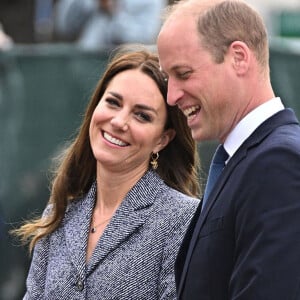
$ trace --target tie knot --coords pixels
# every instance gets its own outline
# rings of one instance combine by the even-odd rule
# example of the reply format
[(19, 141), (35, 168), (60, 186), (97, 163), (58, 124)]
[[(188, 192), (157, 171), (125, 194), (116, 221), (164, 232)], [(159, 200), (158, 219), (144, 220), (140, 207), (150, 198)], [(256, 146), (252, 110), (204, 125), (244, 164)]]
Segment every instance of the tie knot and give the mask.
[(225, 164), (225, 162), (228, 158), (229, 156), (225, 149), (224, 149), (223, 145), (219, 145), (215, 153), (213, 160), (214, 163), (221, 163)]

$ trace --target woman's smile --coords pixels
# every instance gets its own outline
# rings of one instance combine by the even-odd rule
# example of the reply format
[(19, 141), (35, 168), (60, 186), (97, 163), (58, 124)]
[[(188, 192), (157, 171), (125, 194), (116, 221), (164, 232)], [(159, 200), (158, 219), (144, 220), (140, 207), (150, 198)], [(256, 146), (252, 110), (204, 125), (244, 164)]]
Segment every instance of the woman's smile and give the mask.
[(118, 146), (123, 147), (130, 145), (129, 143), (125, 142), (120, 139), (115, 137), (104, 131), (102, 131), (102, 135), (104, 139), (110, 143)]

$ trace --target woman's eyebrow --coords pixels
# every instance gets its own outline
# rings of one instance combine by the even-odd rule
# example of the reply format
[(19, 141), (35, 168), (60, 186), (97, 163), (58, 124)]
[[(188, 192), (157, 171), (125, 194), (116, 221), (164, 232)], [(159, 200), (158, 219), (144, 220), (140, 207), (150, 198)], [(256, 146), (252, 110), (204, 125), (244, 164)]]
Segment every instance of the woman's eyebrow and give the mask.
[(157, 111), (152, 107), (142, 104), (138, 104), (134, 106), (138, 108), (139, 108), (139, 109), (151, 111), (155, 113), (156, 115), (157, 113)]
[(117, 98), (121, 100), (123, 100), (123, 96), (120, 94), (112, 91), (108, 91), (108, 93)]
[[(151, 111), (157, 115), (157, 112), (153, 107), (145, 105), (146, 104), (136, 104), (135, 107), (139, 109), (150, 111)], [(112, 91), (108, 91), (108, 93), (117, 98), (120, 100), (123, 100), (123, 96), (120, 94)]]

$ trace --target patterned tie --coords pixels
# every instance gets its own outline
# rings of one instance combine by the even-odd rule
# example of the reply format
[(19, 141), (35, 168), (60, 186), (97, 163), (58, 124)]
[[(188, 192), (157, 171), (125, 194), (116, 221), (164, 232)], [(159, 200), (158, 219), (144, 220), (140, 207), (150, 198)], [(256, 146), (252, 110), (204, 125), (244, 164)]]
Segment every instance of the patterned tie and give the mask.
[(208, 175), (208, 177), (204, 194), (203, 201), (202, 210), (210, 193), (212, 189), (223, 169), (225, 165), (225, 161), (227, 160), (229, 156), (225, 149), (224, 149), (223, 145), (219, 145), (213, 157), (212, 163), (211, 163)]

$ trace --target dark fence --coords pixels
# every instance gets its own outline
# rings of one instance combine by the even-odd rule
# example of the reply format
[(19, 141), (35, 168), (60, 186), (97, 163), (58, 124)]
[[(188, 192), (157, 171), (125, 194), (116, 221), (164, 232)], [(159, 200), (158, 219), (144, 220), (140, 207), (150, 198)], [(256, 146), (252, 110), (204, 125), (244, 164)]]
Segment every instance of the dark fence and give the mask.
[[(108, 57), (108, 53), (85, 53), (71, 46), (63, 45), (18, 46), (8, 52), (0, 53), (0, 193), (0, 217), (4, 224), (0, 229), (1, 268), (0, 273), (0, 300), (20, 300), (24, 292), (24, 283), (29, 264), (28, 251), (9, 235), (8, 231), (19, 224), (22, 220), (40, 213), (48, 200), (49, 192), (49, 167), (52, 159), (66, 141), (70, 140), (81, 122), (82, 114), (97, 81), (101, 75), (106, 65)], [(286, 105), (295, 109), (300, 118), (300, 104), (297, 99), (300, 92), (300, 50), (298, 44), (293, 45), (289, 42), (281, 40), (271, 44), (271, 77), (276, 94), (281, 96)], [(207, 171), (210, 159), (215, 147), (215, 143), (204, 143), (199, 146), (199, 153), (202, 163), (204, 175)]]

